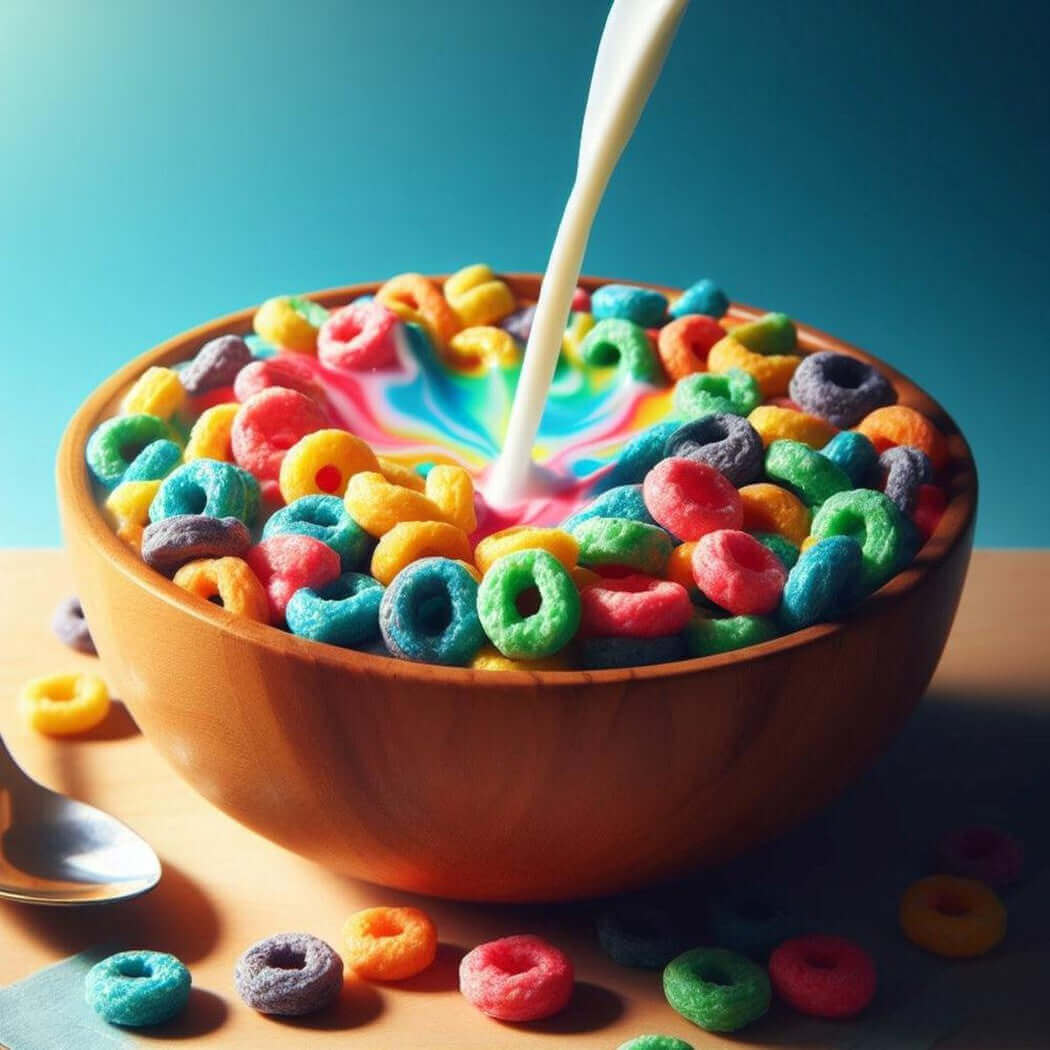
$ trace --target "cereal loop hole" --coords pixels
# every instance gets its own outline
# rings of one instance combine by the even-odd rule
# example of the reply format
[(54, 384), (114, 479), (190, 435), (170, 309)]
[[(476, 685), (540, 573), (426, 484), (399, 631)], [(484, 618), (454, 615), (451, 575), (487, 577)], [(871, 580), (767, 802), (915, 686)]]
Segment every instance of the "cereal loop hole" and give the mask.
[(269, 968), (284, 970), (302, 970), (306, 964), (306, 957), (304, 953), (281, 944), (268, 954), (266, 961)]
[(315, 483), (319, 489), (326, 493), (335, 493), (339, 489), (342, 479), (342, 475), (338, 468), (331, 464), (329, 464), (320, 468), (315, 475)]
[(971, 909), (967, 901), (960, 895), (947, 891), (941, 891), (937, 896), (933, 905), (935, 910), (941, 914), (950, 917), (961, 917), (969, 913)]
[(132, 979), (143, 979), (153, 977), (153, 972), (152, 967), (142, 959), (134, 958), (121, 960), (117, 968), (121, 976)]
[(515, 606), (519, 614), (524, 618), (531, 616), (538, 612), (542, 605), (542, 599), (538, 588), (534, 587), (526, 587), (515, 598)]
[(827, 379), (837, 386), (844, 389), (857, 389), (866, 378), (867, 372), (861, 362), (843, 355), (838, 355), (828, 361), (826, 368)]

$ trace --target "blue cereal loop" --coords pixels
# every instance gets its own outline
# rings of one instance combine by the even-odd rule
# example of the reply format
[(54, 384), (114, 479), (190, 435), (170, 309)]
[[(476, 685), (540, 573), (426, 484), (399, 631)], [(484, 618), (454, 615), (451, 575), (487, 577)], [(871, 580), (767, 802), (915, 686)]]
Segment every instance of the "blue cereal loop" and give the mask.
[(584, 521), (597, 517), (609, 517), (630, 519), (650, 525), (657, 525), (645, 505), (641, 484), (627, 484), (608, 489), (580, 510), (564, 519), (559, 527), (569, 532)]
[(866, 435), (853, 431), (844, 430), (835, 435), (820, 452), (843, 470), (855, 487), (866, 487), (876, 474), (879, 457), (874, 445)]
[(309, 536), (326, 544), (338, 554), (344, 571), (366, 568), (375, 544), (373, 538), (356, 524), (348, 512), (342, 499), (334, 495), (316, 494), (302, 497), (275, 512), (267, 521), (262, 532), (263, 540), (278, 534), (291, 533)]
[(183, 465), (167, 477), (162, 483), (150, 506), (149, 515), (151, 523), (177, 515), (205, 514), (216, 518), (235, 517), (249, 524), (248, 490), (240, 468), (226, 462), (201, 458)]
[(644, 328), (653, 328), (662, 324), (666, 318), (667, 300), (662, 294), (651, 289), (619, 284), (608, 284), (593, 292), (591, 298), (591, 312), (596, 319), (616, 318), (630, 321)]
[(107, 957), (91, 968), (85, 978), (85, 995), (88, 1003), (97, 1014), (109, 1023), (130, 1027), (141, 1027), (159, 1024), (172, 1018), (184, 1009), (189, 997), (192, 976), (184, 964), (173, 955), (147, 950), (123, 951)]
[(625, 444), (608, 473), (603, 475), (595, 487), (595, 491), (601, 491), (625, 485), (641, 483), (648, 472), (666, 456), (664, 447), (668, 439), (681, 425), (680, 421), (671, 419), (658, 423), (637, 434)]
[(384, 589), (380, 583), (372, 577), (361, 573), (347, 572), (320, 589), (302, 588), (294, 593), (286, 608), (286, 620), (290, 631), (299, 636), (342, 647), (355, 648), (374, 641), (380, 637), (379, 611)]
[(710, 279), (705, 278), (696, 282), (684, 291), (670, 306), (669, 311), (672, 317), (677, 318), (691, 314), (704, 314), (718, 319), (724, 316), (729, 308), (729, 300), (725, 293)]
[(151, 443), (137, 455), (124, 474), (123, 481), (147, 481), (163, 479), (176, 468), (182, 457), (182, 451), (179, 445), (169, 439), (160, 439)]
[(787, 630), (798, 630), (816, 623), (834, 619), (858, 600), (862, 565), (862, 555), (860, 545), (850, 536), (831, 536), (816, 543), (801, 554), (789, 573), (782, 595), (778, 616), (781, 623)]
[(586, 669), (604, 669), (652, 665), (685, 659), (689, 653), (684, 635), (676, 634), (648, 638), (626, 637), (597, 637), (584, 639), (579, 646), (580, 666)]

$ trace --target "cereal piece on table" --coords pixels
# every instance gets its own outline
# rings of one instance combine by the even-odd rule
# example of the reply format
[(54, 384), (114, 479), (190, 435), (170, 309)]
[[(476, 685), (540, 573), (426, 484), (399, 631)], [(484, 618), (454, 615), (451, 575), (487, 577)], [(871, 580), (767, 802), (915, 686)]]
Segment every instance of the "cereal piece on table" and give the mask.
[[(485, 574), (477, 594), (477, 610), (486, 635), (503, 655), (516, 660), (545, 659), (560, 651), (572, 640), (580, 624), (581, 597), (567, 570), (551, 552), (540, 549), (522, 549), (504, 555), (494, 562)], [(517, 603), (533, 588), (538, 594), (538, 608), (530, 613), (522, 613)]]
[(144, 531), (150, 521), (150, 508), (161, 485), (160, 479), (150, 481), (125, 481), (118, 485), (107, 497), (105, 507), (116, 519), (118, 537), (138, 550), (140, 546)]
[(729, 310), (729, 298), (712, 280), (705, 278), (694, 283), (670, 304), (669, 312), (672, 317), (677, 318), (693, 314), (706, 315), (715, 319), (723, 317)]
[(457, 666), (467, 666), (486, 640), (477, 609), (478, 584), (464, 565), (452, 559), (432, 557), (413, 562), (398, 574), (384, 593), (380, 608), (380, 628), (388, 649), (396, 656), (414, 661)]
[(470, 563), (473, 556), (469, 540), (466, 533), (461, 529), (447, 522), (400, 522), (382, 536), (375, 548), (371, 561), (371, 575), (382, 584), (387, 585), (409, 564), (425, 557), (443, 557)]
[(150, 522), (157, 522), (168, 517), (204, 514), (215, 518), (235, 517), (249, 524), (251, 520), (245, 478), (234, 465), (220, 461), (197, 459), (180, 467), (162, 482), (149, 508)]
[(701, 592), (710, 600), (734, 615), (764, 615), (776, 609), (788, 574), (779, 558), (750, 534), (737, 530), (724, 529), (706, 534), (697, 543), (692, 560), (694, 578)]
[(860, 544), (862, 556), (861, 584), (865, 591), (875, 590), (888, 580), (901, 566), (902, 554), (904, 519), (895, 504), (883, 493), (865, 488), (834, 494), (820, 508), (814, 516), (811, 532), (818, 541), (833, 536), (850, 536)]
[(877, 476), (878, 454), (870, 440), (862, 434), (854, 431), (840, 431), (820, 450), (823, 455), (837, 465), (849, 478), (854, 487), (872, 487), (866, 484)]
[(433, 282), (420, 274), (406, 273), (391, 278), (380, 287), (374, 299), (398, 315), (402, 320), (419, 325), (440, 348), (448, 344), (451, 337), (463, 327), (454, 310)]
[(289, 354), (251, 361), (239, 371), (234, 380), (233, 391), (238, 402), (245, 403), (263, 390), (279, 387), (297, 391), (321, 405), (325, 404), (325, 395), (312, 367), (303, 357)]
[(765, 356), (794, 354), (798, 347), (797, 332), (793, 321), (784, 313), (767, 313), (756, 320), (739, 324), (733, 328), (733, 338), (748, 349)]
[(240, 557), (251, 547), (251, 537), (248, 529), (242, 521), (233, 516), (218, 518), (203, 514), (189, 514), (166, 517), (148, 525), (143, 532), (140, 551), (144, 562), (165, 575), (170, 575), (187, 562), (207, 558)]
[(914, 409), (903, 405), (892, 405), (887, 407), (879, 408), (864, 417), (856, 426), (856, 430), (870, 439), (879, 453), (894, 445), (907, 445), (915, 447), (925, 452), (935, 470), (940, 470), (948, 461), (948, 450), (946, 438), (927, 417)]
[(848, 476), (830, 460), (801, 442), (789, 440), (776, 440), (766, 449), (765, 468), (768, 479), (791, 490), (809, 507), (819, 506), (835, 494), (845, 492), (853, 487)]
[(85, 993), (88, 1004), (104, 1020), (111, 1024), (137, 1028), (161, 1024), (182, 1012), (188, 1002), (191, 985), (191, 975), (185, 965), (173, 955), (149, 950), (130, 950), (111, 955), (93, 966), (85, 976)]
[(673, 547), (672, 539), (663, 528), (624, 518), (595, 517), (585, 520), (574, 527), (573, 534), (580, 547), (579, 561), (585, 566), (617, 565), (632, 568), (651, 575), (657, 575), (663, 572)]
[(289, 630), (295, 635), (342, 647), (356, 648), (380, 638), (379, 609), (384, 589), (381, 583), (371, 576), (354, 572), (345, 572), (333, 581), (318, 588), (306, 587), (298, 589), (289, 600), (285, 610), (285, 616)]
[(179, 374), (184, 388), (189, 395), (196, 396), (215, 389), (231, 385), (242, 368), (252, 362), (252, 352), (242, 337), (230, 333), (215, 338), (203, 345), (192, 360)]
[(560, 529), (570, 532), (583, 522), (592, 518), (612, 517), (629, 519), (652, 525), (656, 523), (645, 504), (642, 484), (635, 483), (608, 488), (578, 511), (566, 518), (561, 524)]
[(533, 304), (521, 307), (499, 321), (499, 327), (510, 335), (519, 343), (524, 346), (529, 338), (534, 320), (537, 305)]
[(495, 275), (487, 264), (473, 264), (459, 270), (446, 279), (443, 289), (445, 297), (464, 328), (494, 325), (513, 312), (517, 305), (514, 294), (506, 283)]
[(352, 913), (343, 927), (346, 966), (360, 977), (367, 980), (396, 981), (408, 979), (422, 972), (432, 964), (436, 956), (438, 942), (435, 924), (425, 912), (413, 907), (391, 907), (379, 906)]
[(78, 597), (70, 596), (59, 603), (53, 614), (51, 624), (53, 632), (64, 644), (77, 651), (90, 655), (97, 653), (82, 606)]
[(749, 421), (759, 434), (765, 447), (775, 440), (786, 439), (798, 441), (818, 451), (831, 440), (835, 433), (835, 428), (824, 419), (807, 413), (773, 405), (767, 404), (756, 407), (748, 416)]
[(693, 607), (686, 589), (674, 581), (642, 575), (633, 575), (614, 579), (606, 579), (583, 590), (580, 594), (582, 614), (579, 629), (587, 636), (625, 636), (641, 638), (676, 634), (685, 628), (693, 613)]
[(708, 533), (721, 529), (740, 529), (743, 521), (741, 497), (737, 490), (717, 469), (702, 461), (679, 457), (669, 457), (658, 464), (648, 473), (643, 484), (643, 494), (646, 506), (655, 521), (680, 540), (693, 542)]
[(129, 466), (122, 479), (122, 483), (141, 481), (161, 480), (174, 470), (182, 458), (182, 449), (173, 441), (166, 439), (159, 439), (146, 446)]
[(263, 527), (262, 539), (286, 533), (306, 535), (325, 543), (339, 555), (343, 570), (361, 569), (367, 565), (374, 547), (374, 540), (350, 516), (342, 500), (336, 496), (320, 494), (301, 498), (274, 512)]
[(494, 646), (486, 645), (481, 648), (471, 662), (470, 667), (475, 670), (490, 671), (566, 671), (571, 669), (570, 663), (564, 652), (546, 658), (534, 660), (516, 660), (503, 655)]
[(632, 380), (649, 383), (658, 383), (661, 371), (659, 361), (644, 329), (631, 321), (617, 318), (609, 318), (597, 322), (584, 338), (579, 348), (579, 354), (585, 365), (592, 367), (617, 367), (622, 375)]
[(446, 515), (436, 504), (421, 492), (387, 481), (382, 474), (373, 472), (362, 472), (351, 476), (344, 498), (345, 506), (353, 519), (363, 530), (376, 537), (381, 537), (401, 521), (447, 521)]
[(673, 959), (663, 971), (663, 987), (668, 1003), (684, 1017), (705, 1030), (717, 1032), (737, 1031), (767, 1013), (771, 1000), (771, 986), (765, 970), (747, 957), (722, 948), (695, 948)]
[(806, 356), (793, 375), (789, 387), (790, 396), (803, 410), (825, 419), (838, 428), (852, 427), (874, 410), (897, 401), (897, 394), (891, 383), (873, 366), (849, 355), (828, 351), (822, 351)]
[(979, 881), (947, 875), (934, 875), (919, 880), (908, 887), (901, 899), (899, 917), (903, 932), (909, 940), (933, 954), (956, 958), (969, 958), (986, 954), (1005, 937), (1007, 916), (1002, 903), (994, 891)]
[(86, 461), (96, 481), (108, 489), (113, 489), (122, 481), (126, 472), (140, 453), (154, 441), (171, 438), (171, 429), (164, 420), (149, 414), (120, 415), (103, 421), (94, 431), (88, 441), (85, 452)]
[(288, 450), (307, 434), (327, 428), (327, 416), (314, 400), (300, 392), (282, 387), (272, 387), (261, 391), (247, 400), (233, 421), (231, 433), (231, 446), (236, 463), (260, 480), (278, 480), (281, 464)]
[(233, 458), (231, 439), (233, 422), (241, 408), (240, 404), (231, 402), (211, 406), (202, 413), (193, 424), (184, 453), (185, 462), (201, 458), (232, 462)]
[(729, 883), (708, 898), (707, 922), (710, 935), (716, 942), (737, 952), (764, 961), (775, 946), (796, 933), (797, 920), (788, 910), (785, 900), (759, 883)]
[(310, 301), (300, 297), (278, 296), (265, 301), (256, 312), (253, 318), (253, 328), (258, 335), (277, 348), (303, 353), (315, 353), (318, 331), (326, 313), (323, 309)]
[(468, 1001), (486, 1015), (507, 1022), (523, 1022), (539, 1020), (556, 1014), (568, 1005), (574, 986), (574, 970), (570, 959), (557, 948), (536, 936), (523, 934), (483, 943), (466, 954), (461, 961), (459, 971), (460, 991)]
[(918, 530), (921, 542), (928, 540), (934, 533), (947, 506), (947, 497), (943, 489), (935, 485), (920, 485), (916, 495), (916, 505), (913, 511), (912, 518)]
[(148, 414), (164, 420), (169, 420), (180, 411), (186, 401), (186, 393), (178, 373), (171, 369), (160, 366), (151, 366), (139, 376), (122, 401), (121, 412), (126, 415)]
[(334, 550), (322, 542), (309, 536), (295, 533), (282, 533), (262, 540), (247, 552), (245, 560), (264, 588), (269, 600), (271, 623), (280, 624), (284, 619), (286, 606), (294, 593), (302, 587), (319, 588), (335, 580), (341, 573), (340, 557)]
[(705, 371), (707, 366), (707, 355), (713, 345), (725, 336), (726, 332), (716, 320), (703, 314), (691, 314), (672, 321), (659, 330), (657, 346), (661, 362), (666, 373), (674, 381), (691, 374)]
[(665, 321), (667, 310), (667, 298), (655, 290), (629, 285), (609, 284), (596, 289), (591, 295), (591, 312), (597, 320), (612, 319), (624, 319), (645, 328), (656, 328)]
[(758, 480), (763, 472), (764, 452), (760, 437), (747, 420), (733, 413), (713, 413), (677, 426), (670, 424), (672, 428), (665, 441), (662, 457), (682, 457), (707, 463), (719, 471), (734, 485), (739, 487)]
[(786, 630), (798, 630), (816, 623), (833, 620), (853, 606), (861, 596), (862, 550), (852, 536), (840, 535), (821, 539), (804, 551), (789, 572), (777, 617)]
[(777, 636), (777, 629), (773, 622), (765, 617), (740, 615), (732, 617), (714, 618), (695, 616), (691, 618), (686, 631), (689, 653), (692, 657), (701, 657), (733, 651), (767, 641)]
[(695, 941), (696, 931), (681, 907), (661, 900), (655, 895), (631, 894), (614, 900), (600, 911), (596, 918), (596, 930), (600, 946), (613, 961), (622, 966), (643, 969), (661, 969)]
[(371, 448), (358, 437), (342, 429), (326, 428), (305, 435), (288, 449), (280, 465), (279, 484), (282, 497), (287, 504), (307, 496), (326, 494), (343, 497), (350, 477), (363, 471), (377, 471), (379, 466), (377, 458)]
[(723, 374), (711, 372), (697, 372), (684, 376), (675, 385), (673, 396), (673, 406), (678, 415), (687, 421), (716, 413), (746, 416), (752, 413), (761, 402), (761, 395), (756, 379), (741, 368), (731, 368)]
[(522, 525), (507, 528), (491, 534), (480, 541), (473, 554), (478, 568), (484, 575), (499, 558), (519, 550), (540, 549), (549, 552), (568, 570), (574, 569), (578, 563), (579, 546), (574, 536), (564, 528), (556, 528)]
[(315, 936), (303, 933), (280, 933), (255, 943), (238, 958), (233, 981), (239, 996), (250, 1007), (264, 1014), (282, 1016), (301, 1016), (313, 1013), (327, 1006), (339, 996), (343, 983), (343, 961), (330, 945)]
[(271, 616), (270, 604), (265, 588), (244, 559), (231, 557), (213, 559), (201, 559), (184, 564), (175, 573), (173, 583), (207, 601), (215, 601), (228, 611), (264, 623), (270, 622)]
[(88, 731), (103, 721), (110, 710), (110, 697), (104, 682), (96, 675), (84, 672), (54, 674), (37, 678), (26, 683), (20, 692), (18, 704), (20, 714), (27, 725), (38, 732), (52, 736), (73, 735)]
[(824, 1018), (846, 1018), (856, 1016), (868, 1006), (875, 995), (877, 980), (875, 964), (867, 952), (850, 940), (839, 936), (810, 935), (789, 940), (774, 949), (769, 960), (769, 974), (772, 987), (778, 996), (798, 1012)]
[(973, 825), (956, 829), (944, 836), (938, 844), (937, 855), (940, 868), (951, 874), (978, 880), (993, 888), (1002, 888), (1017, 882), (1022, 873), (1024, 854), (1023, 843), (1007, 832), (989, 825)]
[(458, 465), (437, 464), (427, 474), (424, 484), (425, 496), (439, 508), (446, 520), (468, 534), (473, 532), (477, 526), (473, 482), (468, 472)]
[(797, 563), (800, 552), (799, 547), (792, 543), (782, 535), (775, 533), (752, 531), (752, 535), (777, 556), (789, 571)]
[(668, 440), (682, 424), (675, 420), (666, 420), (639, 432), (625, 444), (609, 470), (597, 483), (596, 490), (604, 490), (640, 483), (647, 472), (668, 454), (664, 450)]
[(318, 335), (318, 358), (328, 368), (341, 371), (368, 371), (390, 367), (398, 362), (399, 349), (403, 339), (400, 321), (395, 313), (379, 302), (353, 302), (332, 313), (320, 328)]
[(931, 464), (927, 455), (919, 449), (910, 446), (898, 445), (885, 450), (879, 457), (879, 465), (883, 473), (883, 491), (897, 506), (902, 514), (910, 516), (914, 511), (917, 501), (919, 487), (932, 481), (933, 473)]
[(522, 361), (522, 350), (511, 334), (502, 328), (490, 326), (474, 326), (462, 330), (452, 337), (446, 350), (445, 359), (453, 368), (472, 374), (481, 374), (494, 368), (513, 368)]
[(707, 362), (709, 372), (724, 373), (733, 368), (739, 368), (754, 376), (764, 399), (786, 395), (791, 378), (802, 357), (792, 354), (765, 354), (751, 351), (734, 337), (739, 328), (734, 328), (731, 333), (714, 345), (709, 352)]
[(633, 1038), (621, 1044), (616, 1050), (694, 1050), (691, 1044), (675, 1037), (658, 1034), (644, 1034)]
[(579, 647), (580, 667), (588, 670), (611, 669), (646, 666), (678, 661), (688, 656), (687, 643), (681, 632), (652, 638), (610, 636), (586, 638), (581, 641)]

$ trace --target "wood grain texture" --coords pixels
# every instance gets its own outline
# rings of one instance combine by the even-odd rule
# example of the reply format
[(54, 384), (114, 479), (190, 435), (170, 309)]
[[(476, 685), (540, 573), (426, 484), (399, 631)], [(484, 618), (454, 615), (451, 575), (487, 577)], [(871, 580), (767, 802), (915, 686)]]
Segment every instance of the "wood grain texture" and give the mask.
[[(976, 478), (968, 447), (951, 418), (914, 384), (879, 362), (898, 387), (901, 402), (927, 412), (950, 438), (949, 506), (936, 533), (912, 566), (871, 597), (843, 624), (823, 625), (738, 653), (650, 668), (593, 672), (485, 673), (392, 661), (312, 643), (229, 614), (182, 591), (144, 566), (114, 535), (94, 501), (82, 453), (88, 436), (145, 366), (184, 359), (218, 332), (248, 330), (252, 311), (243, 311), (178, 337), (133, 361), (100, 387), (77, 413), (64, 436), (58, 459), (59, 504), (79, 591), (111, 680), (157, 748), (206, 798), (254, 830), (334, 870), (414, 892), (477, 900), (561, 899), (617, 891), (702, 864), (718, 862), (794, 823), (840, 791), (885, 746), (914, 706), (934, 671), (950, 628), (969, 561), (976, 502)], [(801, 326), (802, 345), (868, 356), (830, 337)], [(313, 296), (329, 306), (376, 288), (362, 284)], [(511, 276), (519, 296), (536, 295), (536, 276)], [(735, 307), (737, 317), (756, 316), (751, 308)]]

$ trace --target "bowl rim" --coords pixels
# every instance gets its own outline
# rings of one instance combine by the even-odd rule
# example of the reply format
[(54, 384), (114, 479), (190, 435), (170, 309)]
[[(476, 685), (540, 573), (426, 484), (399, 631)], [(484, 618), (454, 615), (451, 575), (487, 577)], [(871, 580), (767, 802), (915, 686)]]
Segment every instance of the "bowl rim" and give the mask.
[[(111, 567), (171, 607), (279, 655), (301, 658), (346, 670), (449, 685), (484, 684), (503, 689), (534, 689), (538, 686), (613, 685), (642, 680), (673, 679), (772, 657), (838, 634), (862, 617), (871, 616), (916, 587), (965, 540), (976, 515), (978, 484), (972, 452), (959, 427), (942, 406), (908, 377), (880, 359), (821, 330), (795, 321), (801, 345), (808, 351), (833, 350), (877, 366), (893, 383), (903, 404), (918, 402), (948, 439), (950, 459), (946, 474), (949, 500), (936, 529), (909, 565), (861, 602), (846, 619), (813, 626), (730, 652), (659, 664), (597, 670), (481, 670), (396, 659), (301, 638), (279, 628), (233, 614), (178, 587), (169, 578), (149, 568), (112, 528), (96, 498), (84, 454), (87, 440), (109, 405), (148, 367), (184, 359), (206, 341), (226, 332), (249, 333), (256, 305), (227, 314), (180, 333), (131, 359), (97, 386), (74, 413), (61, 438), (56, 463), (56, 482), (65, 528), (82, 527), (91, 546)], [(383, 281), (369, 281), (304, 293), (306, 297), (327, 307), (341, 305), (361, 295), (373, 294)], [(590, 292), (607, 283), (626, 283), (654, 289), (673, 299), (681, 290), (647, 282), (582, 275), (578, 284)], [(542, 274), (505, 272), (502, 276), (521, 297), (534, 299)], [(733, 302), (727, 315), (746, 322), (768, 312)], [(447, 275), (428, 275), (438, 283)]]

